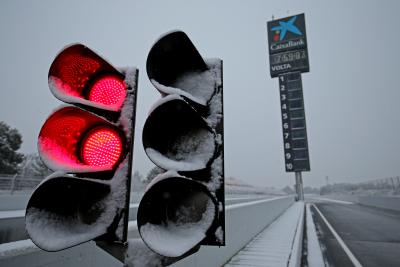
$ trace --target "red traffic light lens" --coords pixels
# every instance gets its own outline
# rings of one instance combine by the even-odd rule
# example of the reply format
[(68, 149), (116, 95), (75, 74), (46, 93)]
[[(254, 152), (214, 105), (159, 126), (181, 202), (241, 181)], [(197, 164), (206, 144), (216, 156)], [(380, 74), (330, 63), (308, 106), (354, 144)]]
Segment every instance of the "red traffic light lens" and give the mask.
[(113, 129), (105, 127), (96, 127), (89, 132), (84, 139), (81, 146), (81, 155), (82, 159), (86, 164), (91, 166), (106, 167), (113, 167), (118, 161), (122, 153), (122, 141), (120, 135)]
[(63, 171), (73, 173), (80, 173), (112, 170), (120, 160), (124, 153), (125, 138), (122, 132), (103, 118), (81, 109), (71, 106), (67, 106), (55, 111), (46, 121), (39, 134), (38, 145), (39, 154), (45, 163), (50, 169)]
[(76, 44), (65, 48), (57, 55), (52, 64), (49, 71), (49, 86), (52, 93), (60, 100), (69, 103), (76, 104), (103, 109), (110, 111), (120, 111), (126, 96), (127, 87), (124, 82), (124, 75), (116, 69), (101, 57), (88, 48), (80, 44)]
[(126, 96), (126, 86), (123, 80), (118, 77), (114, 76), (104, 76), (99, 79), (95, 81), (88, 94), (88, 100), (98, 103), (106, 105), (115, 107), (115, 109), (119, 110), (123, 104)]

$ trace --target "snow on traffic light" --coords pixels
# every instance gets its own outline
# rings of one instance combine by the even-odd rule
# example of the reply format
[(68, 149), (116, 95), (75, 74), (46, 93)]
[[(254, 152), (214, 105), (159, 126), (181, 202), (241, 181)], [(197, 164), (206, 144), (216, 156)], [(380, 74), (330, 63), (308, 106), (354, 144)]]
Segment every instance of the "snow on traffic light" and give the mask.
[(223, 132), (222, 59), (204, 59), (185, 33), (181, 31), (174, 31), (163, 36), (152, 46), (147, 59), (147, 74), (154, 87), (160, 92), (162, 97), (151, 108), (143, 129), (143, 146), (148, 157), (156, 165), (165, 170), (150, 183), (139, 205), (137, 219), (139, 232), (145, 244), (156, 253), (169, 257), (180, 257), (188, 255), (197, 250), (200, 245), (212, 245), (221, 246), (225, 244), (225, 229)]
[(26, 213), (26, 229), (33, 242), (39, 247), (47, 251), (58, 251), (91, 240), (106, 244), (124, 244), (127, 240), (127, 234), (134, 131), (138, 72), (136, 68), (129, 68), (118, 70), (90, 49), (82, 44), (73, 44), (63, 49), (55, 58), (50, 68), (48, 78), (50, 91), (60, 100), (69, 104), (56, 109), (46, 120), (39, 134), (38, 141), (38, 151), (44, 163), (55, 172), (45, 179), (34, 191), (28, 203)]

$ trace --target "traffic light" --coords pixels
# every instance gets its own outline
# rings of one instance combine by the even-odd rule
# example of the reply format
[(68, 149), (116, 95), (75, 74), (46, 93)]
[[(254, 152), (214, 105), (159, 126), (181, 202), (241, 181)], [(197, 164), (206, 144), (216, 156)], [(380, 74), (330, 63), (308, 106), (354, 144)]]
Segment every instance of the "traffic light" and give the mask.
[(147, 58), (147, 74), (153, 86), (160, 92), (162, 97), (152, 106), (143, 129), (143, 144), (146, 154), (153, 163), (166, 171), (153, 179), (147, 188), (138, 208), (137, 221), (139, 232), (145, 244), (152, 250), (161, 255), (175, 258), (187, 256), (196, 251), (200, 245), (210, 245), (221, 246), (225, 245), (225, 226), (223, 130), (223, 108), (222, 59), (203, 59), (187, 35), (179, 30), (162, 36), (152, 47)]
[(44, 163), (55, 172), (45, 179), (34, 191), (28, 203), (25, 216), (27, 232), (34, 243), (43, 250), (56, 251), (68, 248), (90, 240), (95, 240), (100, 245), (124, 245), (127, 240), (127, 230), (132, 162), (138, 70), (134, 68), (118, 70), (83, 44), (74, 44), (65, 48), (57, 55), (50, 68), (48, 78), (50, 90), (58, 99), (72, 105), (64, 105), (53, 112), (44, 123), (38, 136), (38, 151)]

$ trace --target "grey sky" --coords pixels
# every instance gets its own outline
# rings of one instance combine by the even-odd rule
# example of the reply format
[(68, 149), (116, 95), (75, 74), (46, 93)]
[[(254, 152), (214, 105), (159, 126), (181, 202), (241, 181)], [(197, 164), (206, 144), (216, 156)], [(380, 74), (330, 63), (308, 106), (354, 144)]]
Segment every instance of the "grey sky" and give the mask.
[(148, 110), (159, 96), (148, 80), (145, 70), (145, 61), (151, 45), (161, 34), (174, 29), (181, 29), (187, 33), (204, 57), (221, 57), (224, 61), (225, 157), (226, 176), (233, 176), (253, 184), (279, 187), (294, 183), (294, 174), (285, 173), (284, 167), (278, 81), (269, 77), (266, 23), (273, 14), (277, 18), (305, 12), (311, 73), (303, 74), (303, 83), (311, 162), (311, 172), (303, 174), (305, 185), (321, 185), (325, 183), (325, 176), (329, 176), (331, 182), (358, 181), (400, 175), (399, 153), (400, 111), (400, 91), (398, 87), (400, 55), (397, 48), (400, 42), (398, 13), (400, 1), (242, 1), (238, 0), (208, 1), (38, 1), (6, 0), (0, 2), (0, 76), (1, 80), (0, 103), (0, 118), (22, 133), (24, 141), (21, 151), (25, 153), (36, 151), (37, 135), (48, 113), (62, 103), (52, 96), (47, 86), (47, 72), (54, 57), (63, 46), (78, 41), (97, 51), (116, 66), (136, 66), (140, 69), (134, 164), (134, 169), (146, 174), (153, 165), (144, 154), (141, 142), (141, 132)]

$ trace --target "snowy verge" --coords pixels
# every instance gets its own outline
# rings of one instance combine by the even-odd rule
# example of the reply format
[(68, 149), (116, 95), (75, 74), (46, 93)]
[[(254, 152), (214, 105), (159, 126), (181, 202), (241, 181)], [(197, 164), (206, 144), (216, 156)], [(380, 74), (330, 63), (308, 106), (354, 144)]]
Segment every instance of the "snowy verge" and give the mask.
[(315, 267), (326, 266), (322, 255), (322, 251), (319, 243), (317, 234), (315, 226), (312, 215), (311, 214), (310, 205), (308, 202), (306, 205), (306, 218), (307, 240), (307, 258), (308, 266), (311, 267)]
[(264, 229), (231, 259), (224, 267), (234, 267), (242, 264), (248, 266), (260, 266), (260, 259), (270, 266), (300, 266), (303, 222), (304, 214), (304, 202), (296, 202), (283, 212), (280, 216)]
[(26, 240), (22, 240), (13, 242), (0, 244), (0, 260), (4, 258), (15, 257), (16, 257), (22, 254), (27, 254), (35, 251), (39, 251), (39, 249), (31, 240), (27, 239)]
[(244, 203), (247, 205), (231, 205), (227, 206), (225, 214), (227, 223), (225, 228), (226, 240), (226, 246), (222, 247), (205, 246), (201, 247), (199, 251), (194, 254), (171, 265), (175, 267), (201, 267), (205, 266), (210, 267), (218, 267), (222, 266), (239, 251), (251, 240), (267, 226), (272, 223), (275, 219), (293, 204), (294, 198), (292, 197), (281, 197), (283, 198), (270, 199), (266, 201), (255, 201)]
[(288, 267), (300, 267), (301, 265), (302, 249), (304, 222), (304, 202), (298, 202), (293, 205), (296, 205), (298, 210), (298, 213), (297, 213), (299, 217), (297, 219), (298, 221), (295, 234), (293, 241), (291, 255), (290, 253), (290, 257), (288, 260)]

